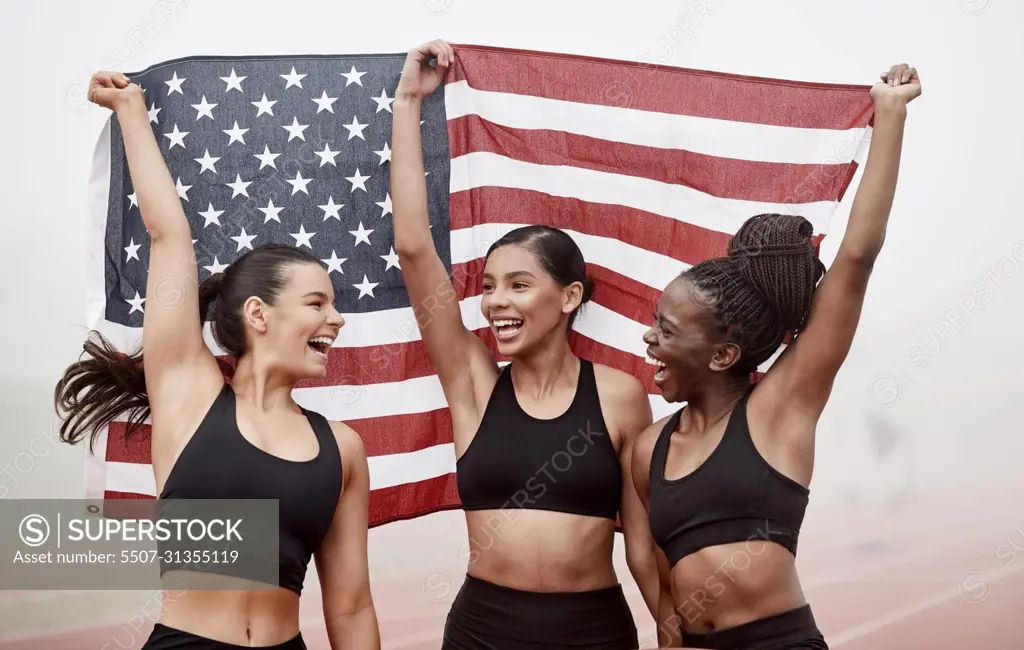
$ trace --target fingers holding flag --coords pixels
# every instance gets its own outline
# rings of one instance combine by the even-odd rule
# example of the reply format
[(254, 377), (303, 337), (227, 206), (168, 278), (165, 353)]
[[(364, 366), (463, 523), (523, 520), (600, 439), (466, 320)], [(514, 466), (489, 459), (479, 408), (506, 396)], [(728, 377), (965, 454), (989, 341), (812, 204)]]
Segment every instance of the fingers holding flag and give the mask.
[(119, 104), (132, 94), (142, 94), (142, 89), (121, 72), (99, 71), (91, 76), (87, 97), (90, 101), (98, 105), (115, 111)]

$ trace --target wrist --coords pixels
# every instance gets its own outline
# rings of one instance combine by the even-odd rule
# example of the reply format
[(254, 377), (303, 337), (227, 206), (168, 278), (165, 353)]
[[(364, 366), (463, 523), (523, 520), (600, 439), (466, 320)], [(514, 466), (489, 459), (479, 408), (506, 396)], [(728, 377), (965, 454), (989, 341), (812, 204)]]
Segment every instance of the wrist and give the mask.
[(418, 111), (422, 104), (422, 99), (415, 95), (407, 93), (399, 92), (395, 95), (394, 108), (397, 109), (414, 110)]
[(117, 114), (134, 113), (141, 110), (146, 112), (145, 98), (142, 93), (126, 93), (119, 97), (114, 109)]
[(892, 119), (905, 117), (907, 113), (907, 102), (903, 98), (890, 96), (878, 98), (874, 103), (874, 108), (876, 115)]

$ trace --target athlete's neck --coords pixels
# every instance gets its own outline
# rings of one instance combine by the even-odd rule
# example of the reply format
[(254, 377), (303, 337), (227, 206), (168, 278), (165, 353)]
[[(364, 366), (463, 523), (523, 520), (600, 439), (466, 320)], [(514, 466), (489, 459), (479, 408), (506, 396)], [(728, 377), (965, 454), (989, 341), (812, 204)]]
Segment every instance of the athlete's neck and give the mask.
[(513, 359), (511, 372), (514, 385), (520, 390), (536, 399), (555, 393), (559, 388), (575, 386), (579, 371), (579, 360), (571, 351), (566, 336), (553, 336), (551, 341), (527, 355), (518, 356)]
[(749, 385), (748, 380), (740, 381), (724, 378), (720, 379), (716, 377), (709, 380), (700, 392), (687, 401), (685, 410), (679, 426), (693, 433), (700, 434), (711, 428), (723, 418), (728, 416)]
[(241, 399), (251, 404), (254, 408), (264, 411), (285, 409), (292, 410), (296, 407), (291, 395), (295, 382), (292, 378), (284, 376), (279, 372), (275, 372), (269, 363), (261, 363), (250, 354), (243, 357), (239, 360), (232, 378), (232, 390)]

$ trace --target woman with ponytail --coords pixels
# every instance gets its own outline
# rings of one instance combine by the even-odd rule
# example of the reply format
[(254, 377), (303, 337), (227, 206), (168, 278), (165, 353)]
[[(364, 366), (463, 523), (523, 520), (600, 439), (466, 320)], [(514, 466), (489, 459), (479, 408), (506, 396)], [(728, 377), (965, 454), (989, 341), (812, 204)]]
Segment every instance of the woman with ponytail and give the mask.
[(630, 475), (632, 445), (653, 418), (643, 384), (625, 372), (577, 357), (570, 348), (569, 331), (580, 308), (590, 299), (592, 283), (581, 250), (568, 234), (556, 228), (534, 224), (513, 229), (491, 244), (484, 257), (479, 310), (498, 353), (512, 361), (502, 369), (485, 343), (464, 325), (463, 310), (430, 234), (420, 126), (422, 103), (440, 84), (455, 55), (452, 46), (438, 40), (410, 50), (395, 94), (391, 173), (395, 246), (412, 303), (425, 308), (415, 310), (421, 335), (451, 411), (458, 487), (469, 536), (466, 578), (450, 609), (441, 650), (524, 650), (530, 648), (586, 648), (590, 650), (632, 650), (638, 647), (637, 629), (612, 562), (617, 517), (621, 514), (626, 560), (651, 614), (658, 616), (659, 588), (656, 550)]
[[(89, 357), (69, 366), (55, 390), (56, 411), (65, 418), (60, 438), (71, 445), (89, 438), (90, 448), (102, 426), (121, 416), (129, 421), (129, 435), (137, 435), (140, 423), (150, 418), (152, 459), (156, 489), (161, 499), (276, 499), (279, 505), (279, 552), (276, 583), (251, 588), (252, 576), (233, 575), (231, 564), (185, 566), (189, 572), (162, 566), (186, 591), (164, 601), (161, 618), (143, 648), (150, 650), (185, 648), (200, 650), (252, 647), (298, 650), (306, 647), (299, 629), (299, 599), (310, 559), (315, 559), (331, 647), (380, 648), (378, 625), (370, 593), (367, 554), (369, 479), (365, 450), (352, 428), (297, 405), (290, 394), (298, 381), (325, 377), (329, 350), (344, 322), (334, 307), (332, 281), (319, 261), (291, 245), (258, 246), (200, 284), (188, 220), (151, 128), (141, 88), (119, 73), (100, 72), (91, 77), (89, 100), (116, 113), (142, 218), (151, 238), (142, 339), (144, 350), (125, 357), (95, 332), (84, 348)], [(234, 367), (213, 355), (203, 338), (202, 325), (208, 315), (216, 343), (234, 359)], [(159, 300), (170, 286), (177, 290), (173, 300)], [(220, 573), (212, 581), (196, 572)]]
[[(815, 254), (812, 224), (798, 215), (762, 214), (748, 219), (730, 241), (727, 256), (698, 263), (668, 285), (658, 303), (652, 328), (645, 334), (649, 362), (656, 367), (654, 382), (668, 402), (685, 402), (685, 407), (653, 424), (638, 438), (632, 471), (637, 491), (647, 510), (653, 535), (669, 567), (661, 576), (675, 613), (672, 624), (658, 630), (662, 647), (761, 650), (827, 649), (806, 601), (794, 566), (798, 537), (808, 501), (813, 466), (815, 429), (830, 395), (833, 382), (851, 347), (873, 266), (882, 246), (897, 179), (907, 104), (922, 91), (916, 70), (905, 65), (893, 66), (871, 90), (875, 114), (871, 148), (844, 237), (828, 273)], [(788, 333), (795, 337), (758, 383), (751, 375), (777, 352)]]

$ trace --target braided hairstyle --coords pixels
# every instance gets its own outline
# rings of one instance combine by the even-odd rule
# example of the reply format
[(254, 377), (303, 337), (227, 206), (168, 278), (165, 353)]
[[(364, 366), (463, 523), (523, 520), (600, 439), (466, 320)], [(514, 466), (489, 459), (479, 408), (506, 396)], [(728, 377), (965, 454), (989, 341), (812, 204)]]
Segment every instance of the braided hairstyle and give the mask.
[(695, 265), (682, 274), (697, 291), (697, 296), (712, 313), (719, 331), (741, 350), (740, 360), (731, 369), (740, 374), (751, 374), (778, 349), (788, 333), (795, 335), (805, 326), (816, 284), (826, 272), (812, 243), (813, 225), (801, 216), (774, 214), (759, 214), (747, 220), (730, 241), (727, 257), (714, 258)]

